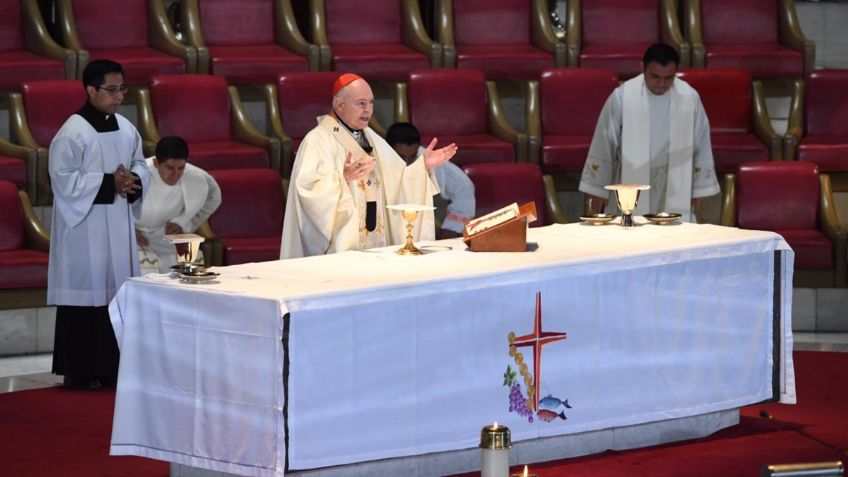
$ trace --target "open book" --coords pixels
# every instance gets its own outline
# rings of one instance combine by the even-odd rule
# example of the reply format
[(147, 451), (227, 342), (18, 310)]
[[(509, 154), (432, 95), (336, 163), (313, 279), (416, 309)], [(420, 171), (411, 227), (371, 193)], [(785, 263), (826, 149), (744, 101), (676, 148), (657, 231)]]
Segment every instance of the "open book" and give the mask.
[(512, 204), (470, 221), (466, 224), (465, 229), (466, 236), (472, 236), (508, 221), (518, 216), (520, 212), (517, 202)]

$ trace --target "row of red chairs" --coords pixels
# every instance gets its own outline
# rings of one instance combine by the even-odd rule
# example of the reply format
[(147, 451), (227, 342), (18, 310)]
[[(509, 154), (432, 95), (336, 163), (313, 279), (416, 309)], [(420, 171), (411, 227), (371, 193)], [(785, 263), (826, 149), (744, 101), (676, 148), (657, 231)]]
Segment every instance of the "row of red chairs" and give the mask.
[[(531, 82), (526, 134), (515, 130), (504, 117), (495, 85), (476, 70), (415, 70), (405, 83), (397, 84), (395, 118), (417, 125), (425, 141), (437, 136), (441, 143), (455, 142), (461, 147), (453, 161), (460, 165), (481, 162), (535, 162), (550, 174), (581, 172), (603, 102), (619, 84), (614, 73), (608, 70), (560, 68), (545, 70), (538, 82)], [(139, 94), (138, 125), (144, 139), (145, 153), (151, 154), (160, 136), (179, 135), (189, 141), (193, 162), (205, 169), (269, 167), (288, 177), (299, 142), (314, 125), (316, 117), (327, 112), (330, 90), (337, 73), (329, 72), (288, 73), (264, 88), (270, 137), (256, 130), (248, 121), (237, 92), (220, 77), (196, 75), (155, 76)], [(760, 83), (743, 70), (687, 69), (679, 74), (699, 92), (711, 125), (711, 138), (717, 171), (732, 172), (741, 163), (766, 160), (796, 159), (814, 161), (826, 172), (848, 172), (848, 70), (815, 70), (805, 81), (797, 80), (788, 136), (782, 138), (771, 128)], [(23, 186), (37, 205), (48, 205), (51, 201), (47, 162), (49, 144), (63, 122), (86, 98), (77, 81), (26, 83), (21, 92), (10, 95), (12, 140), (24, 148), (0, 140), (0, 176)], [(375, 120), (372, 125), (379, 133), (384, 130)]]
[(622, 79), (638, 74), (644, 48), (661, 40), (673, 45), (681, 52), (683, 65), (744, 68), (755, 77), (800, 77), (813, 68), (815, 47), (800, 31), (793, 0), (685, 0), (683, 39), (675, 0), (568, 0), (566, 44), (558, 41), (550, 23), (545, 0), (436, 0), (436, 42), (423, 29), (418, 0), (351, 2), (347, 0), (311, 0), (309, 18), (312, 43), (308, 43), (298, 29), (290, 0), (183, 0), (181, 20), (187, 44), (180, 43), (167, 17), (163, 0), (121, 0), (118, 14), (99, 0), (56, 0), (57, 21), (63, 46), (50, 39), (35, 0), (0, 0), (2, 42), (0, 54), (0, 89), (14, 90), (23, 82), (46, 79), (78, 78), (89, 59), (110, 58), (123, 64), (128, 84), (144, 84), (152, 75), (192, 73), (221, 75), (231, 84), (271, 84), (281, 72), (319, 70), (353, 71), (373, 80), (404, 80), (410, 71), (425, 68), (455, 67), (481, 70), (490, 79), (533, 79), (545, 68), (568, 65), (611, 69)]
[[(845, 287), (848, 249), (848, 231), (840, 226), (834, 208), (829, 176), (819, 173), (816, 164), (808, 162), (755, 162), (741, 165), (724, 179), (725, 199), (722, 215), (722, 224), (748, 229), (769, 230), (781, 234), (795, 252), (795, 287)], [(286, 194), (279, 176), (271, 169), (234, 169), (211, 172), (222, 189), (223, 203), (203, 227), (205, 256), (212, 266), (275, 260), (279, 257)], [(17, 191), (13, 183), (0, 180), (0, 203), (21, 205), (0, 209), (0, 309), (44, 306), (49, 243), (49, 237), (36, 218), (25, 193)], [(539, 217), (532, 227), (565, 222), (550, 176), (544, 176), (536, 164), (480, 164), (469, 164), (464, 169), (475, 184), (478, 216), (512, 202), (535, 201)]]

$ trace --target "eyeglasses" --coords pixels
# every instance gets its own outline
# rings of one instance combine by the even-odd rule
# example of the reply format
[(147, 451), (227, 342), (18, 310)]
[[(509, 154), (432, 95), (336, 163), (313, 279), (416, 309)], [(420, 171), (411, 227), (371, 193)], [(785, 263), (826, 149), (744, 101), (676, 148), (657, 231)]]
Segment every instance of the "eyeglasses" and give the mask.
[(119, 92), (120, 93), (125, 95), (128, 91), (128, 87), (124, 84), (116, 85), (104, 87), (98, 87), (97, 90), (103, 90), (107, 92), (112, 96), (116, 96)]

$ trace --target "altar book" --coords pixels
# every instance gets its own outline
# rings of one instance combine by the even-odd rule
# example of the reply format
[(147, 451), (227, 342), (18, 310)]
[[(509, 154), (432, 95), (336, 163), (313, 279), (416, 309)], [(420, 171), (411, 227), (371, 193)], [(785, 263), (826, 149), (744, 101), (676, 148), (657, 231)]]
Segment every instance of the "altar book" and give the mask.
[(472, 251), (479, 252), (506, 252), (527, 251), (526, 230), (529, 223), (536, 220), (536, 210), (535, 203), (531, 201), (520, 206), (514, 203), (493, 212), (472, 220), (465, 227), (463, 240), (469, 245)]

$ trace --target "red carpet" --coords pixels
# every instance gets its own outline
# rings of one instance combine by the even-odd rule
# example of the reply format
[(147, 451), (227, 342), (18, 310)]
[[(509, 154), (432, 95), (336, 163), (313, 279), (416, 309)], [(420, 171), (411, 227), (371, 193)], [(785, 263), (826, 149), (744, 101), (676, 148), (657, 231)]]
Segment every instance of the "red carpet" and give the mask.
[[(848, 463), (848, 406), (845, 399), (848, 394), (848, 353), (795, 352), (798, 402), (795, 406), (775, 404), (751, 406), (742, 410), (742, 423), (705, 439), (623, 452), (608, 452), (597, 455), (531, 465), (531, 469), (541, 477), (576, 476), (747, 476), (756, 477), (764, 464), (842, 460)], [(122, 477), (164, 477), (168, 475), (168, 465), (162, 462), (132, 457), (110, 457), (108, 453), (115, 393), (107, 391), (88, 392), (52, 388), (0, 394), (0, 476)], [(764, 410), (771, 418), (759, 417)]]

